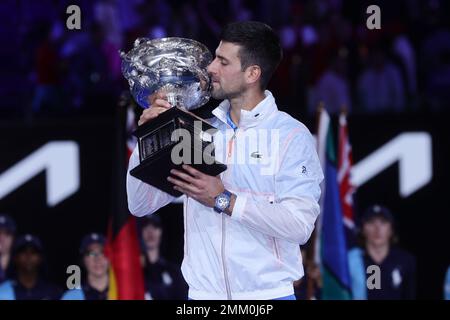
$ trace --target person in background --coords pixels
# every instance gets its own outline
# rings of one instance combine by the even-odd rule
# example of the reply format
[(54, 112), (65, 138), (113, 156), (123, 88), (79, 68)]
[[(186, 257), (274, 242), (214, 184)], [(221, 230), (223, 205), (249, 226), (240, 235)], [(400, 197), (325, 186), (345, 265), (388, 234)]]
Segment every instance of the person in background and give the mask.
[[(349, 264), (352, 286), (352, 290), (353, 298), (357, 300), (365, 299), (370, 300), (392, 300), (415, 299), (416, 295), (416, 265), (415, 258), (410, 254), (396, 245), (396, 237), (394, 229), (394, 221), (393, 216), (388, 209), (379, 205), (374, 205), (366, 210), (362, 217), (361, 234), (363, 243), (362, 248), (355, 248), (349, 251)], [(373, 265), (378, 266), (380, 271), (380, 288), (368, 289), (367, 284), (368, 275), (366, 273), (367, 267)]]
[(328, 67), (320, 78), (316, 86), (315, 86), (313, 103), (309, 107), (310, 114), (312, 115), (316, 113), (317, 106), (322, 102), (326, 110), (331, 114), (338, 114), (345, 108), (350, 114), (351, 110), (350, 86), (347, 75), (347, 50), (343, 47), (331, 57)]
[(62, 291), (55, 285), (47, 281), (45, 274), (45, 263), (43, 246), (39, 238), (29, 233), (18, 238), (13, 247), (12, 261), (14, 265), (13, 271), (13, 275), (10, 279), (5, 281), (0, 287), (0, 300), (55, 300), (60, 298)]
[(180, 267), (168, 261), (161, 256), (160, 251), (162, 233), (163, 233), (161, 222), (159, 217), (155, 215), (151, 215), (143, 218), (141, 230), (143, 249), (143, 254), (142, 258), (144, 271), (146, 292), (145, 297), (148, 300), (186, 300), (188, 288), (181, 273)]
[(0, 283), (4, 282), (7, 278), (10, 272), (11, 264), (11, 251), (15, 233), (16, 231), (16, 225), (13, 219), (8, 215), (4, 214), (0, 214)]
[(80, 248), (80, 252), (83, 266), (86, 272), (86, 276), (80, 288), (70, 289), (64, 293), (62, 300), (108, 300), (109, 278), (109, 259), (104, 255), (105, 238), (103, 235), (96, 233), (90, 233), (83, 237)]
[(450, 300), (450, 266), (449, 266), (446, 273), (444, 285), (444, 299), (446, 300)]
[(362, 73), (358, 80), (357, 88), (361, 111), (367, 114), (394, 113), (399, 113), (404, 111), (405, 107), (405, 86), (402, 78), (400, 69), (387, 58), (386, 49), (380, 48), (374, 48), (371, 54), (371, 63)]

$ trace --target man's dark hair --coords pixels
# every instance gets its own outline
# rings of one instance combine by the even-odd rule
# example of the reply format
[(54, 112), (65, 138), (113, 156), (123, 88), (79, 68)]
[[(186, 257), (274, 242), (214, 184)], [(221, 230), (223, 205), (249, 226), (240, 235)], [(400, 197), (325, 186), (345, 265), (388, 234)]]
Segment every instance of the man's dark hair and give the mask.
[(261, 89), (265, 89), (267, 86), (271, 77), (282, 59), (283, 54), (279, 39), (275, 32), (267, 25), (263, 23), (254, 21), (246, 21), (244, 22), (235, 22), (227, 25), (222, 32), (220, 39), (223, 41), (232, 43), (241, 46), (238, 54), (241, 62), (242, 71), (252, 65), (258, 65), (261, 69)]

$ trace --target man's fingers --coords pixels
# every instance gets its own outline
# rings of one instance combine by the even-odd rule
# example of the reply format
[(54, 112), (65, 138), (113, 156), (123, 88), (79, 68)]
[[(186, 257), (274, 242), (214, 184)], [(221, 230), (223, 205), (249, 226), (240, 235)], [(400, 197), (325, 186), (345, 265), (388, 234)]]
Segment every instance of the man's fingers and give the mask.
[(159, 93), (149, 96), (148, 99), (149, 104), (153, 107), (157, 106), (169, 108), (171, 107), (170, 103), (167, 102), (165, 93), (159, 92)]
[(168, 109), (169, 108), (171, 108), (171, 104), (167, 101), (163, 99), (156, 99), (153, 104), (156, 108), (156, 106)]
[(190, 192), (194, 194), (198, 194), (199, 193), (199, 189), (195, 186), (169, 176), (167, 179), (170, 182), (177, 186)]
[(140, 117), (138, 124), (139, 125), (140, 125), (146, 122), (155, 118), (160, 114), (165, 111), (167, 111), (167, 108), (161, 107), (152, 107), (152, 108), (144, 110), (144, 111)]
[(138, 125), (142, 125), (144, 123), (157, 117), (158, 115), (172, 107), (170, 103), (169, 102), (165, 100), (166, 95), (163, 93), (159, 93), (151, 95), (148, 99), (151, 105), (148, 109), (145, 109), (140, 118), (138, 122)]
[(169, 172), (173, 175), (178, 177), (187, 182), (191, 184), (193, 184), (199, 187), (196, 179), (188, 174), (186, 173), (184, 173), (175, 169), (173, 169)]
[(159, 99), (166, 99), (167, 96), (165, 92), (158, 91), (156, 95), (156, 98)]
[(162, 92), (159, 92), (155, 93), (149, 96), (148, 99), (149, 104), (152, 105), (155, 103), (155, 100), (160, 99), (166, 99), (166, 94)]
[(197, 178), (201, 178), (203, 175), (203, 173), (197, 170), (191, 166), (189, 165), (182, 165), (182, 168), (186, 171), (192, 176)]

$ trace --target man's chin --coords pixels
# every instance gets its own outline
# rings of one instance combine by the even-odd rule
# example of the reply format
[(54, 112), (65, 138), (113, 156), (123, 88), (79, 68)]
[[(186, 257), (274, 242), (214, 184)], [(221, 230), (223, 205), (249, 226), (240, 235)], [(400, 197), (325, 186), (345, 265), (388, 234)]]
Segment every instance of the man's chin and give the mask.
[(226, 99), (226, 95), (222, 92), (220, 92), (213, 90), (211, 93), (211, 97), (217, 100), (222, 100)]

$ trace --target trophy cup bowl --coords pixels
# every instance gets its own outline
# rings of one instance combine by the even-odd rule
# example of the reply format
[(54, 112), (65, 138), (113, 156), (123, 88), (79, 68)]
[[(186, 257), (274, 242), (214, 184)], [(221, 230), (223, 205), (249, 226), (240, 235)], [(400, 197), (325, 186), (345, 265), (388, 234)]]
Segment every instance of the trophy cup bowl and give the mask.
[[(140, 164), (130, 171), (131, 175), (163, 191), (175, 196), (182, 195), (179, 191), (174, 190), (172, 184), (167, 181), (171, 169), (176, 168), (182, 171), (181, 164), (189, 164), (201, 172), (211, 175), (217, 175), (226, 169), (226, 165), (217, 162), (214, 158), (212, 131), (217, 130), (204, 120), (189, 112), (207, 103), (210, 98), (210, 79), (206, 69), (212, 59), (212, 55), (205, 45), (191, 39), (172, 37), (157, 39), (140, 38), (135, 41), (134, 46), (128, 53), (121, 53), (122, 63), (122, 73), (128, 81), (131, 93), (137, 103), (143, 108), (150, 108), (150, 96), (162, 92), (172, 107), (155, 118), (143, 124), (133, 133), (137, 138), (140, 160)], [(172, 158), (172, 149), (180, 143), (184, 153), (188, 151), (188, 161), (180, 163)], [(190, 133), (190, 139), (183, 139), (177, 133), (177, 129), (183, 129)], [(207, 148), (213, 151), (208, 153), (203, 151)]]

